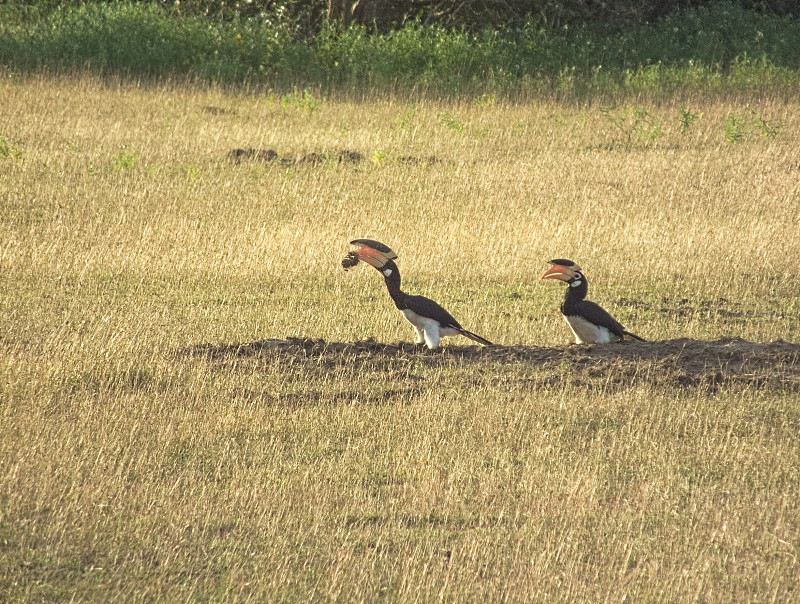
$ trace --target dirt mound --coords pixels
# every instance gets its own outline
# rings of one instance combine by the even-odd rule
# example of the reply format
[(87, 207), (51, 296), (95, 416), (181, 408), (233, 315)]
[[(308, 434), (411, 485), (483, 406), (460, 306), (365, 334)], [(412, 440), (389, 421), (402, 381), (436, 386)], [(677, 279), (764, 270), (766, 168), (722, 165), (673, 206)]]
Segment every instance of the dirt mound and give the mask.
[(275, 149), (236, 148), (228, 151), (226, 157), (236, 165), (246, 161), (266, 163), (275, 162), (282, 165), (301, 164), (323, 164), (328, 162), (337, 163), (359, 163), (363, 158), (359, 152), (343, 149), (332, 153), (322, 152), (312, 152), (300, 158), (281, 157)]
[[(230, 150), (224, 155), (228, 160), (236, 164), (245, 162), (268, 163), (274, 162), (286, 167), (294, 164), (317, 165), (330, 163), (347, 164), (357, 164), (365, 159), (363, 155), (355, 150), (341, 149), (330, 152), (323, 151), (310, 153), (298, 158), (280, 156), (275, 149), (235, 148)], [(400, 156), (397, 160), (400, 164), (415, 165), (432, 165), (441, 162), (435, 155), (425, 157), (409, 156)], [(209, 107), (208, 112), (222, 112), (225, 110)]]
[(800, 391), (800, 345), (786, 342), (756, 343), (738, 339), (707, 341), (683, 339), (654, 342), (630, 342), (608, 345), (571, 345), (563, 347), (509, 346), (445, 346), (436, 352), (408, 343), (383, 344), (372, 340), (353, 342), (332, 342), (303, 338), (290, 338), (285, 340), (275, 339), (233, 344), (203, 344), (183, 349), (182, 353), (217, 360), (252, 357), (289, 357), (312, 360), (318, 366), (331, 369), (338, 365), (369, 365), (376, 368), (403, 359), (412, 359), (430, 366), (451, 363), (527, 363), (545, 371), (541, 382), (568, 382), (589, 387), (601, 383), (605, 389), (611, 386), (625, 387), (638, 382), (677, 387), (703, 387), (710, 390), (737, 385), (774, 388), (794, 392)]

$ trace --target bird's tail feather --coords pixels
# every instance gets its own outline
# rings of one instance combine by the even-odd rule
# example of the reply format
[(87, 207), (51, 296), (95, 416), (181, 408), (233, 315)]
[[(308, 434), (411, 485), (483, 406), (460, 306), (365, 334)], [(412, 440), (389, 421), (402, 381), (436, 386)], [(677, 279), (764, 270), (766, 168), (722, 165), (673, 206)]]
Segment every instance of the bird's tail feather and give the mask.
[(483, 345), (490, 346), (494, 344), (482, 337), (467, 330), (461, 328), (460, 333), (466, 337)]
[(623, 335), (626, 335), (639, 341), (645, 342), (646, 340), (642, 338), (637, 335), (627, 331), (623, 331)]

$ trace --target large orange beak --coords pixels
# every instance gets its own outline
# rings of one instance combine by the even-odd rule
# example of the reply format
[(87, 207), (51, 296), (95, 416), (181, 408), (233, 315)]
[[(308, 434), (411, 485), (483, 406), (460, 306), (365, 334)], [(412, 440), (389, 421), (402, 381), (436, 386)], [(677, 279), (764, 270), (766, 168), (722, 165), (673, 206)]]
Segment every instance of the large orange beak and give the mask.
[(560, 265), (554, 265), (543, 274), (541, 278), (542, 280), (549, 279), (558, 279), (564, 281), (568, 281), (574, 277), (579, 269), (578, 267), (568, 267)]
[(389, 261), (397, 258), (397, 254), (389, 247), (379, 242), (366, 239), (351, 240), (351, 244), (360, 247), (352, 253), (356, 255), (359, 260), (366, 262), (377, 269), (381, 269)]
[(378, 269), (382, 268), (390, 259), (384, 254), (372, 248), (364, 247), (355, 251), (356, 256), (362, 261), (366, 262)]

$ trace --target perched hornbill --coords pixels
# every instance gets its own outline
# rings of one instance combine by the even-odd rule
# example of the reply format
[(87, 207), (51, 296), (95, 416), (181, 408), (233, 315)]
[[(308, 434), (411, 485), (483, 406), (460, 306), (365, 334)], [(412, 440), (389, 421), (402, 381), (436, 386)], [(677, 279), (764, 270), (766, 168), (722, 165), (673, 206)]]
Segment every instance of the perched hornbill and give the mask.
[(569, 259), (555, 259), (548, 262), (553, 266), (542, 275), (541, 279), (558, 279), (566, 282), (568, 286), (564, 300), (561, 306), (561, 312), (572, 330), (578, 344), (586, 343), (599, 344), (623, 341), (626, 336), (642, 341), (642, 338), (628, 331), (606, 311), (594, 302), (585, 300), (588, 289), (588, 283), (579, 266)]
[(401, 279), (399, 271), (394, 261), (397, 257), (396, 253), (387, 246), (377, 241), (366, 239), (357, 239), (350, 242), (359, 248), (352, 251), (341, 261), (345, 269), (355, 266), (359, 261), (364, 261), (371, 265), (382, 273), (390, 296), (395, 305), (413, 326), (417, 335), (416, 344), (426, 344), (429, 349), (437, 349), (442, 336), (462, 335), (484, 345), (492, 345), (489, 341), (463, 328), (456, 319), (437, 303), (427, 297), (407, 294), (400, 289)]

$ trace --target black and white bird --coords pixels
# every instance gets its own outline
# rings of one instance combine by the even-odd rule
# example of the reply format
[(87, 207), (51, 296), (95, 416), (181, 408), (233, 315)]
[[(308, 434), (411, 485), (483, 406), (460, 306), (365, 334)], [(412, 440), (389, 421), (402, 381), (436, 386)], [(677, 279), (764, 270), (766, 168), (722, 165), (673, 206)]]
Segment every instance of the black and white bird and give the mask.
[(399, 271), (394, 261), (397, 257), (396, 253), (384, 244), (370, 239), (356, 239), (350, 242), (359, 248), (349, 253), (341, 263), (346, 269), (356, 265), (360, 261), (366, 262), (381, 272), (384, 278), (389, 294), (395, 305), (412, 325), (416, 333), (416, 344), (420, 345), (425, 344), (431, 350), (438, 348), (442, 336), (462, 335), (483, 345), (492, 345), (491, 342), (463, 328), (456, 319), (441, 306), (427, 297), (407, 294), (401, 290), (401, 279)]
[(548, 262), (553, 266), (542, 275), (541, 279), (558, 279), (564, 281), (568, 286), (564, 300), (561, 306), (561, 312), (574, 334), (578, 344), (602, 344), (622, 341), (627, 337), (642, 341), (642, 338), (628, 331), (606, 311), (596, 303), (585, 300), (588, 289), (588, 283), (579, 266), (571, 260), (563, 259), (555, 259)]

